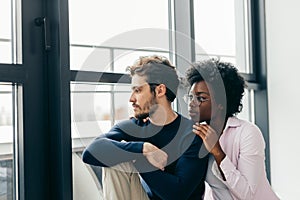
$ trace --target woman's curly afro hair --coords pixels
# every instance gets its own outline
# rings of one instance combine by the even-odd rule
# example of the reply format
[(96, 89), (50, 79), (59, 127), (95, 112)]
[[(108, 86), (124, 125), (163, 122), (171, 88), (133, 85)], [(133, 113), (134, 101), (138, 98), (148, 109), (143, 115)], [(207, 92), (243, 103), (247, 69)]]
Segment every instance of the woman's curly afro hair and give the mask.
[[(241, 111), (243, 107), (242, 102), (242, 98), (244, 94), (244, 89), (246, 85), (243, 77), (239, 74), (237, 69), (230, 63), (226, 62), (222, 62), (216, 59), (210, 59), (202, 61), (193, 63), (186, 72), (186, 78), (190, 86), (197, 82), (204, 81), (213, 89), (211, 90), (217, 90), (216, 88), (220, 86), (220, 81), (223, 81), (225, 91), (226, 95), (226, 111), (226, 117), (230, 117), (233, 116)], [(216, 96), (218, 92), (214, 92)]]

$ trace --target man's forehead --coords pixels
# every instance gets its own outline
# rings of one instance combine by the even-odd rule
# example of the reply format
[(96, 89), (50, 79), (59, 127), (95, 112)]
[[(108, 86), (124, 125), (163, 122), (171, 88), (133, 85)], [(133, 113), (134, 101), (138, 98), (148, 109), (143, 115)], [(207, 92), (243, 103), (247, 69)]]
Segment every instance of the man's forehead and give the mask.
[(131, 86), (134, 87), (139, 87), (144, 85), (147, 84), (146, 79), (146, 77), (142, 76), (134, 75), (132, 78), (131, 82)]

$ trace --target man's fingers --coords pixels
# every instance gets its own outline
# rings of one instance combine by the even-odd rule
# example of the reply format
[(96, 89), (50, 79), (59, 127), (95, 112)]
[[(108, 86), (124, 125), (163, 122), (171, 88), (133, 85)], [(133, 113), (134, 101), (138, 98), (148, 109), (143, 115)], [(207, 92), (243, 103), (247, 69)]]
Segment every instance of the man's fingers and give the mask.
[(164, 168), (167, 164), (167, 160), (168, 156), (165, 152), (159, 149), (156, 150), (151, 152), (146, 155), (146, 156), (148, 160), (151, 164), (159, 169), (164, 170)]

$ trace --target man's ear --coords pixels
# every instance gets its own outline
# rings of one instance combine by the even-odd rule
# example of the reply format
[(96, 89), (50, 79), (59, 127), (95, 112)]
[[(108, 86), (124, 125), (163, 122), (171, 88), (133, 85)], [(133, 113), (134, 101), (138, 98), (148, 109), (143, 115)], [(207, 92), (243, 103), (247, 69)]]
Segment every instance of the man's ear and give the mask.
[(155, 90), (156, 92), (156, 96), (158, 97), (162, 96), (166, 94), (166, 86), (163, 84), (161, 84), (157, 86)]

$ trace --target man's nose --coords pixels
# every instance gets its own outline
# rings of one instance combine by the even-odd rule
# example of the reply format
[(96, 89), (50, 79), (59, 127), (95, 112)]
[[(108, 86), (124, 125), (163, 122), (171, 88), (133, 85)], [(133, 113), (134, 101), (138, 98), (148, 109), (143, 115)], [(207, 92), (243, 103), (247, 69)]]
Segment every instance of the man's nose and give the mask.
[(132, 92), (131, 95), (129, 99), (129, 102), (135, 102), (136, 99), (135, 98), (134, 94)]

